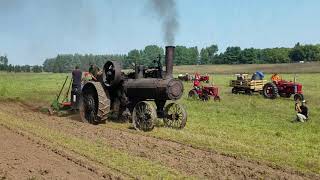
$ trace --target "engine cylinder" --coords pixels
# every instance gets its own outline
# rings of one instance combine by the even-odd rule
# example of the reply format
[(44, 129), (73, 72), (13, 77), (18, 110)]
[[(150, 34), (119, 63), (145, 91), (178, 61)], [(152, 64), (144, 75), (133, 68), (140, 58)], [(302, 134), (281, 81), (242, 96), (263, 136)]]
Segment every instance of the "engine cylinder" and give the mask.
[(126, 94), (129, 99), (151, 99), (172, 100), (178, 100), (176, 99), (182, 98), (181, 97), (183, 93), (183, 85), (181, 81), (176, 79), (163, 79), (147, 78), (143, 78), (141, 79), (128, 79), (128, 80), (124, 82), (124, 87)]

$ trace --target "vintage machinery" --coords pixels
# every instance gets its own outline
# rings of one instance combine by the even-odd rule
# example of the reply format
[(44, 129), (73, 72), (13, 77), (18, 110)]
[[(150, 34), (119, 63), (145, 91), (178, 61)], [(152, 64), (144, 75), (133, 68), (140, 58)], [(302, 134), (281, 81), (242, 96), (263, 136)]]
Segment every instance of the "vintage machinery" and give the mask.
[(263, 88), (263, 94), (265, 98), (273, 99), (277, 98), (278, 94), (281, 97), (290, 98), (293, 94), (294, 96), (294, 100), (303, 100), (304, 98), (302, 90), (302, 84), (295, 82), (295, 79), (294, 81), (290, 81), (280, 80), (281, 81), (276, 81), (270, 82), (265, 84)]
[(200, 77), (199, 81), (200, 81), (204, 82), (209, 83), (209, 75), (200, 75)]
[[(187, 114), (184, 108), (179, 104), (174, 101), (180, 99), (183, 93), (184, 88), (181, 81), (173, 78), (172, 74), (173, 68), (174, 50), (175, 46), (167, 46), (165, 58), (166, 72), (163, 73), (160, 58), (158, 58), (157, 67), (147, 68), (141, 65), (135, 67), (135, 72), (126, 74), (121, 72), (121, 67), (119, 63), (115, 61), (107, 61), (104, 66), (102, 77), (98, 78), (98, 82), (87, 82), (82, 89), (82, 99), (80, 107), (80, 114), (83, 121), (94, 124), (102, 123), (108, 118), (108, 114), (111, 112), (118, 114), (119, 119), (126, 111), (130, 115), (134, 128), (138, 130), (148, 131), (154, 129), (154, 124), (157, 118), (162, 118), (166, 126), (181, 129), (186, 125), (187, 118)], [(170, 104), (165, 105), (168, 100), (173, 100)], [(157, 107), (154, 107), (152, 100)]]
[(216, 86), (203, 86), (205, 87), (193, 88), (193, 89), (189, 91), (188, 96), (190, 98), (198, 98), (204, 101), (208, 101), (212, 97), (214, 101), (219, 101), (221, 100), (219, 94), (219, 88)]
[(266, 80), (259, 80), (253, 79), (248, 77), (248, 74), (236, 74), (237, 79), (235, 80), (231, 80), (230, 83), (230, 87), (234, 87), (232, 89), (232, 93), (235, 94), (237, 94), (241, 92), (249, 95), (253, 94), (255, 92), (261, 92), (266, 82)]
[(194, 76), (194, 79), (196, 79), (201, 82), (204, 82), (209, 83), (209, 75), (205, 74), (207, 75), (200, 75), (200, 74), (196, 72)]
[[(60, 116), (61, 115), (67, 114), (67, 111), (71, 110), (71, 107), (72, 103), (69, 98), (70, 88), (71, 88), (72, 80), (68, 81), (69, 77), (67, 75), (65, 79), (65, 80), (55, 99), (52, 101), (50, 106), (48, 109), (48, 111), (50, 115), (57, 114)], [(65, 93), (63, 97), (62, 96), (63, 93)], [(68, 86), (65, 85), (67, 85), (67, 81), (68, 82)]]
[(185, 75), (181, 74), (178, 75), (178, 79), (182, 81), (188, 81), (186, 82), (193, 80), (193, 77), (187, 73)]

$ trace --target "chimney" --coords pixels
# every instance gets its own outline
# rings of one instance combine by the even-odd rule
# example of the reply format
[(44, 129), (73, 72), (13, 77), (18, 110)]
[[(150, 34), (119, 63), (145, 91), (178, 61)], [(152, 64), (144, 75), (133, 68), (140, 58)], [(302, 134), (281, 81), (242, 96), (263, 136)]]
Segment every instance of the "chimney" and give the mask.
[(166, 78), (168, 79), (173, 77), (172, 72), (173, 74), (173, 63), (174, 55), (175, 47), (173, 46), (166, 46), (165, 49), (166, 49), (165, 56), (166, 73)]

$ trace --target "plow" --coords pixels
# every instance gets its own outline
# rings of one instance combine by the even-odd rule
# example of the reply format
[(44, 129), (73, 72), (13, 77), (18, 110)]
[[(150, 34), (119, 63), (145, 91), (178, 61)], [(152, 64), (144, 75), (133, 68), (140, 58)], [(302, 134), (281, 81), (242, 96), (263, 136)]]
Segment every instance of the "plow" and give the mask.
[[(68, 77), (67, 75), (62, 86), (55, 98), (51, 103), (50, 107), (48, 109), (50, 115), (52, 115), (56, 114), (60, 116), (64, 114), (68, 114), (68, 113), (71, 109), (71, 105), (72, 105), (71, 101), (69, 97), (72, 81), (71, 79), (67, 85), (67, 83), (69, 79), (69, 75)], [(63, 97), (62, 98), (63, 93), (65, 93)]]

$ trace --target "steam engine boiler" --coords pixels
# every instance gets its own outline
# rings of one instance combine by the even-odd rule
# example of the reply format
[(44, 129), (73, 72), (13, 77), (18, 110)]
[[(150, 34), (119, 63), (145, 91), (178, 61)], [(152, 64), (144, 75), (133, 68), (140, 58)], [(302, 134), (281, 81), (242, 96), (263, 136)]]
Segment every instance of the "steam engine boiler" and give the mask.
[[(163, 71), (160, 56), (157, 62), (157, 66), (147, 68), (142, 65), (135, 66), (135, 72), (124, 74), (118, 61), (109, 61), (105, 63), (101, 77), (96, 81), (89, 81), (83, 86), (80, 110), (81, 119), (86, 122), (96, 124), (106, 121), (110, 112), (118, 114), (118, 118), (125, 112), (129, 112), (132, 122), (134, 128), (138, 130), (149, 131), (154, 128), (154, 124), (157, 118), (162, 118), (166, 126), (181, 129), (186, 125), (187, 118), (187, 114), (183, 106), (175, 102), (177, 100), (181, 98), (184, 88), (182, 82), (172, 77), (175, 46), (167, 46), (165, 53), (165, 60), (166, 72)], [(170, 103), (166, 104), (167, 100), (172, 100)]]

